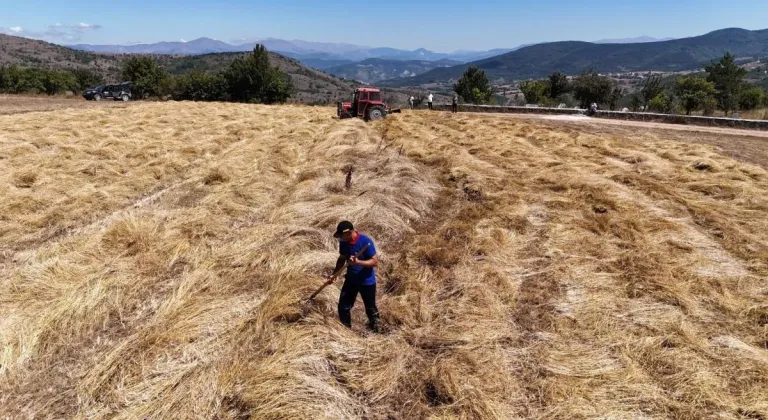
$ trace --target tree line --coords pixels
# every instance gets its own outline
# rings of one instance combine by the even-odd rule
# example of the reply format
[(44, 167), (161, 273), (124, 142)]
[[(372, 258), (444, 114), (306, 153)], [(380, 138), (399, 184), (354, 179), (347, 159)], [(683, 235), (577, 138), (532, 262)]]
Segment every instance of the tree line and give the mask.
[(0, 69), (0, 93), (18, 94), (23, 93), (38, 93), (52, 95), (59, 94), (67, 91), (80, 92), (95, 85), (103, 83), (103, 78), (96, 73), (85, 69), (65, 70), (55, 70), (36, 68), (27, 68), (16, 65), (2, 65)]
[(556, 106), (561, 103), (568, 105), (577, 102), (581, 108), (586, 108), (595, 103), (614, 110), (618, 105), (619, 101), (625, 94), (624, 90), (613, 80), (607, 77), (601, 76), (594, 70), (589, 70), (570, 80), (563, 74), (558, 72), (553, 72), (547, 79), (526, 81), (519, 84), (519, 88), (525, 97), (526, 102), (548, 106)]
[(569, 99), (575, 99), (582, 108), (586, 108), (592, 103), (597, 103), (601, 108), (616, 109), (620, 101), (628, 99), (629, 108), (633, 111), (640, 110), (663, 113), (671, 113), (684, 112), (689, 115), (695, 111), (701, 111), (705, 115), (713, 115), (717, 108), (727, 114), (742, 110), (750, 110), (768, 105), (766, 92), (759, 87), (750, 84), (743, 79), (748, 72), (736, 64), (736, 57), (728, 53), (721, 59), (705, 67), (706, 76), (681, 76), (676, 78), (673, 83), (667, 85), (661, 75), (649, 73), (644, 79), (639, 89), (629, 96), (613, 79), (603, 76), (592, 70), (586, 71), (570, 80), (563, 74), (556, 72), (551, 74), (547, 79), (526, 81), (519, 84), (520, 90), (525, 96), (527, 102), (551, 106), (555, 106), (560, 103), (567, 103)]
[(158, 97), (169, 96), (175, 100), (212, 101), (225, 101), (272, 104), (286, 101), (294, 91), (290, 77), (277, 67), (270, 64), (268, 52), (264, 46), (258, 44), (249, 55), (235, 58), (228, 67), (214, 74), (194, 70), (179, 76), (170, 76), (153, 58), (144, 56), (131, 57), (125, 64), (122, 73), (123, 79), (133, 81), (132, 92), (139, 97)]
[[(549, 106), (556, 106), (561, 103), (569, 104), (578, 101), (582, 108), (587, 108), (591, 103), (608, 104), (613, 110), (624, 93), (611, 78), (600, 76), (596, 71), (586, 71), (580, 76), (571, 81), (564, 74), (557, 72), (552, 73), (547, 79), (527, 81), (520, 83), (520, 89), (524, 94), (527, 102)], [(453, 87), (453, 90), (466, 102), (477, 104), (489, 104), (493, 99), (494, 90), (484, 72), (475, 66), (470, 66)]]
[[(171, 76), (154, 58), (146, 56), (134, 56), (127, 59), (123, 64), (120, 75), (121, 80), (134, 82), (131, 87), (134, 98), (170, 98), (176, 100), (245, 102), (267, 104), (285, 102), (295, 90), (290, 77), (277, 67), (270, 64), (268, 52), (262, 45), (257, 45), (250, 54), (235, 58), (228, 67), (214, 74), (197, 71), (193, 71), (177, 76)], [(0, 93), (42, 93), (53, 95), (69, 91), (77, 93), (104, 83), (103, 79), (100, 75), (85, 69), (67, 70), (52, 70), (36, 68), (27, 68), (14, 65), (0, 67)]]

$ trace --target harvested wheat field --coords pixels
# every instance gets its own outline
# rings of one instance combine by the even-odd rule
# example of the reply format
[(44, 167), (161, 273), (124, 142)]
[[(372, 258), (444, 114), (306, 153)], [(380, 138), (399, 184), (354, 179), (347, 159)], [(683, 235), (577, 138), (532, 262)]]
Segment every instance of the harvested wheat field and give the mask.
[(83, 98), (79, 96), (66, 96), (30, 95), (0, 94), (0, 116), (4, 115), (17, 114), (38, 111), (49, 111), (69, 109), (98, 108), (121, 108), (132, 105), (121, 101), (87, 101)]
[[(376, 123), (335, 119), (333, 108), (183, 103), (144, 103), (122, 108), (73, 109), (0, 116), (0, 418), (224, 419), (403, 419), (444, 418), (765, 419), (768, 411), (768, 142), (703, 134), (588, 126), (563, 122), (421, 112), (404, 113)], [(367, 333), (361, 301), (353, 312), (353, 330), (346, 330), (335, 318), (340, 283), (324, 290), (312, 305), (301, 305), (335, 263), (337, 245), (331, 234), (337, 222), (347, 217), (375, 239), (380, 255), (378, 294), (384, 332)], [(717, 141), (749, 144), (749, 149), (717, 147)], [(354, 168), (349, 189), (344, 182), (350, 166)]]

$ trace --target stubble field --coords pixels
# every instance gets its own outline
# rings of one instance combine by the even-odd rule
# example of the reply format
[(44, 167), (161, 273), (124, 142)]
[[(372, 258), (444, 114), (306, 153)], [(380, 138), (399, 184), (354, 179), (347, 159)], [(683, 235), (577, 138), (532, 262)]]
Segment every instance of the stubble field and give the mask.
[[(375, 123), (335, 119), (333, 108), (168, 102), (0, 115), (0, 416), (11, 418), (330, 418), (613, 418), (768, 418), (768, 153), (763, 139), (716, 134), (475, 115), (409, 112)], [(375, 239), (380, 255), (378, 297), (384, 331), (379, 335), (366, 332), (361, 301), (355, 309), (351, 332), (338, 323), (335, 312), (340, 284), (327, 288), (311, 306), (302, 304), (332, 267), (337, 251), (331, 232), (340, 219), (349, 219)], [(352, 167), (352, 185), (344, 184)]]

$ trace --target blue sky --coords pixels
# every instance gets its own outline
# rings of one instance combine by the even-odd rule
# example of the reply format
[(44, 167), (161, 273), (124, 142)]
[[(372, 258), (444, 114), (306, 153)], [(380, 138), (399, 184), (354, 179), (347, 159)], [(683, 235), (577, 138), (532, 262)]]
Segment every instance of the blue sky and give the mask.
[(658, 37), (677, 37), (692, 36), (727, 27), (763, 29), (768, 27), (768, 0), (674, 0), (558, 0), (500, 1), (415, 0), (353, 1), (293, 0), (277, 2), (250, 1), (176, 0), (43, 1), (37, 0), (0, 0), (0, 32), (38, 38), (62, 44), (84, 43), (101, 44), (188, 40), (205, 36), (229, 42), (270, 37), (414, 49), (420, 47), (446, 52), (461, 49), (479, 50), (509, 47), (527, 43), (566, 40), (591, 40), (647, 35)]

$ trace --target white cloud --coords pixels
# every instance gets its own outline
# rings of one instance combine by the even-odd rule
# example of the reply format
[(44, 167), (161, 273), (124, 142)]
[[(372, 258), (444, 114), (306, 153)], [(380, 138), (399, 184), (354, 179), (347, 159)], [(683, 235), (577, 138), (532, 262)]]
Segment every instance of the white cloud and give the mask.
[(15, 27), (10, 27), (12, 28), (4, 27), (0, 27), (0, 34), (19, 36), (26, 36), (26, 34), (23, 34), (23, 30), (21, 27), (17, 26)]
[(57, 23), (48, 26), (41, 30), (26, 30), (19, 26), (6, 28), (0, 27), (0, 33), (11, 35), (16, 35), (34, 39), (39, 39), (51, 42), (76, 42), (81, 40), (86, 32), (98, 30), (103, 26), (96, 24), (81, 23), (74, 25), (65, 25), (61, 23)]
[(54, 28), (75, 31), (79, 31), (81, 32), (87, 30), (97, 30), (102, 28), (102, 26), (97, 24), (90, 24), (81, 22), (81, 23), (74, 25), (64, 25), (60, 23), (57, 23), (48, 27), (50, 29)]

